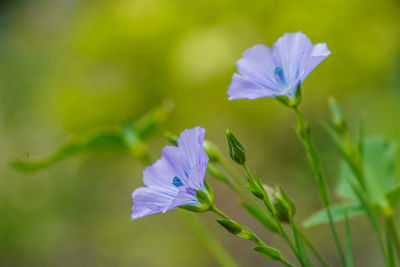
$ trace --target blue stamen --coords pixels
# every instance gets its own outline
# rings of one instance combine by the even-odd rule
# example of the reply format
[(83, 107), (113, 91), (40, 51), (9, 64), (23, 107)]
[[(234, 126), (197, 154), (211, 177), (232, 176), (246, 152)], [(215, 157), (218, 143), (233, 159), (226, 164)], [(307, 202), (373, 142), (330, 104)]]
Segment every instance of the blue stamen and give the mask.
[(180, 178), (175, 176), (173, 179), (173, 180), (172, 184), (176, 187), (180, 187), (184, 185), (181, 180)]
[(283, 68), (279, 66), (277, 66), (276, 68), (275, 66), (274, 72), (279, 78), (280, 79), (282, 83), (286, 83), (283, 71)]

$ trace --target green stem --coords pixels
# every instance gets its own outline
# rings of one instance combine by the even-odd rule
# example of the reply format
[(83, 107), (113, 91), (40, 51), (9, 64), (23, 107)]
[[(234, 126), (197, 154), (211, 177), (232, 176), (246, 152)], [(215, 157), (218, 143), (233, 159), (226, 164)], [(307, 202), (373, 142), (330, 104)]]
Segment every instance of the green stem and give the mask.
[(187, 212), (181, 212), (181, 216), (183, 220), (195, 235), (214, 257), (219, 263), (222, 267), (237, 267), (239, 266), (232, 257), (216, 239), (212, 235), (203, 224), (203, 223), (191, 214)]
[[(259, 246), (262, 247), (268, 247), (254, 232), (247, 227), (246, 226), (246, 231), (248, 231), (252, 237), (251, 240)], [(213, 204), (210, 208), (210, 210), (214, 212), (221, 217), (225, 219), (233, 221), (230, 217), (220, 210)], [(281, 258), (277, 260), (289, 267), (294, 267), (294, 265), (287, 260), (282, 257)]]
[[(327, 267), (330, 265), (326, 261), (314, 246), (311, 242), (297, 226), (297, 229), (305, 243), (316, 257), (320, 261), (323, 266)], [(238, 184), (243, 185), (242, 179), (232, 167), (220, 156), (220, 163), (224, 169), (228, 172), (231, 177), (235, 177), (234, 180), (235, 181), (231, 180), (233, 184)], [(249, 197), (248, 191), (241, 190), (243, 188), (237, 186), (233, 187), (228, 184), (231, 188), (243, 198), (247, 200), (254, 205), (258, 205), (250, 195)], [(278, 221), (278, 229), (280, 233), (285, 240), (289, 245), (295, 254), (298, 252), (294, 249), (294, 245), (289, 238), (283, 228), (279, 220)], [(253, 177), (246, 163), (243, 167), (244, 167), (246, 173), (249, 177)], [(273, 219), (276, 221), (276, 218)]]
[(370, 221), (372, 226), (376, 233), (378, 237), (379, 244), (382, 252), (383, 253), (386, 266), (391, 266), (390, 264), (389, 255), (385, 245), (384, 237), (379, 226), (379, 224), (377, 216), (374, 211), (374, 209), (371, 204), (367, 196), (364, 191), (363, 191), (353, 183), (351, 183), (352, 190), (353, 190), (365, 210), (366, 214)]
[(370, 221), (370, 222), (378, 237), (380, 248), (384, 256), (386, 266), (390, 266), (390, 262), (389, 253), (385, 245), (385, 240), (380, 228), (376, 212), (369, 198), (366, 187), (365, 182), (363, 168), (364, 170), (362, 139), (363, 133), (360, 134), (359, 142), (357, 146), (353, 146), (349, 136), (348, 132), (342, 133), (341, 136), (343, 140), (340, 140), (332, 131), (327, 128), (334, 141), (338, 147), (343, 157), (351, 169), (356, 178), (355, 180), (357, 184), (351, 181), (350, 181), (352, 189), (365, 210), (366, 214)]
[(388, 260), (389, 266), (394, 267), (395, 265), (395, 258), (393, 248), (392, 235), (391, 228), (389, 224), (389, 220), (388, 217), (385, 217), (385, 228), (386, 244), (388, 256)]
[(398, 259), (400, 262), (400, 241), (398, 233), (395, 225), (393, 219), (393, 217), (389, 217), (387, 218), (389, 229), (390, 227), (391, 234), (395, 247)]
[(304, 119), (298, 107), (298, 106), (293, 107), (296, 114), (298, 125), (297, 132), (300, 139), (306, 151), (307, 156), (310, 167), (313, 174), (316, 177), (318, 190), (323, 204), (327, 212), (328, 217), (329, 221), (329, 225), (340, 260), (342, 266), (345, 266), (345, 259), (342, 247), (336, 230), (334, 224), (329, 202), (329, 192), (326, 180), (323, 174), (318, 152), (312, 139), (310, 133), (308, 125)]
[[(278, 228), (278, 231), (288, 244), (302, 266), (304, 267), (307, 265), (306, 264), (303, 260), (303, 259), (295, 247), (292, 241), (287, 234), (282, 225), (280, 220), (277, 215), (274, 207), (270, 200), (268, 195), (263, 188), (265, 195), (263, 199), (263, 201), (268, 210), (270, 210)], [(247, 174), (250, 179), (255, 180), (255, 179), (250, 170), (248, 167), (247, 163), (245, 163), (242, 165)]]

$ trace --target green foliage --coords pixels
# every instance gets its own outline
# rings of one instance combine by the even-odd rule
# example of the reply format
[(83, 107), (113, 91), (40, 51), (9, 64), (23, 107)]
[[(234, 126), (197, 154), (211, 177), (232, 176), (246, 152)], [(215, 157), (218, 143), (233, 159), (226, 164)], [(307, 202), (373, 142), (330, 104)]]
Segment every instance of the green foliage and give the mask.
[[(303, 222), (304, 227), (310, 227), (328, 222), (328, 216), (325, 209), (322, 209), (312, 215)], [(345, 216), (345, 208), (344, 204), (335, 204), (337, 205), (332, 205), (331, 208), (332, 216), (334, 221), (339, 221), (344, 220)], [(351, 203), (347, 205), (348, 217), (349, 215), (349, 217), (361, 214), (364, 210), (362, 205), (357, 203)]]
[(126, 123), (110, 128), (102, 129), (82, 137), (76, 137), (71, 139), (59, 147), (56, 151), (45, 157), (34, 160), (17, 159), (11, 162), (11, 165), (18, 170), (27, 172), (40, 170), (56, 163), (64, 159), (77, 154), (89, 153), (106, 152), (116, 150), (130, 150), (136, 156), (145, 160), (147, 155), (147, 148), (143, 141), (147, 139), (157, 131), (172, 109), (172, 102), (166, 101), (158, 108), (148, 113), (136, 123)]
[[(400, 182), (395, 175), (395, 154), (397, 149), (397, 145), (394, 142), (388, 141), (380, 137), (374, 137), (365, 139), (363, 147), (363, 154), (364, 166), (363, 170), (364, 176), (364, 180), (370, 201), (384, 212), (387, 210), (391, 210), (398, 200), (400, 192), (399, 191)], [(356, 197), (350, 185), (351, 182), (356, 182), (356, 179), (348, 164), (343, 162), (341, 166), (341, 170), (339, 182), (337, 190), (338, 196), (345, 199), (355, 199)]]

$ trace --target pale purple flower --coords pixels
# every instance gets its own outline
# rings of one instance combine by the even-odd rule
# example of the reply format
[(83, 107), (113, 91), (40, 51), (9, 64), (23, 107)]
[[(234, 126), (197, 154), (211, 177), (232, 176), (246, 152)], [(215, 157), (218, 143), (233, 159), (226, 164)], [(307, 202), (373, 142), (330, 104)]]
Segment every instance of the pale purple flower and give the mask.
[(179, 137), (177, 146), (167, 146), (163, 148), (161, 158), (152, 165), (147, 167), (143, 172), (143, 181), (146, 187), (141, 187), (135, 190), (132, 195), (133, 203), (131, 219), (133, 220), (144, 216), (159, 212), (165, 212), (181, 205), (199, 205), (196, 195), (196, 190), (206, 191), (204, 182), (204, 178), (208, 162), (208, 157), (203, 148), (205, 129), (198, 127), (194, 127), (196, 128), (184, 130)]
[(295, 33), (286, 33), (275, 42), (272, 49), (267, 46), (260, 44), (254, 46), (243, 53), (243, 58), (236, 62), (239, 74), (235, 73), (232, 78), (232, 81), (228, 89), (229, 100), (241, 99), (245, 98), (250, 99), (254, 99), (264, 97), (286, 96), (292, 98), (295, 94), (297, 88), (313, 70), (320, 63), (331, 53), (326, 44), (324, 43), (313, 44), (307, 36), (301, 32)]

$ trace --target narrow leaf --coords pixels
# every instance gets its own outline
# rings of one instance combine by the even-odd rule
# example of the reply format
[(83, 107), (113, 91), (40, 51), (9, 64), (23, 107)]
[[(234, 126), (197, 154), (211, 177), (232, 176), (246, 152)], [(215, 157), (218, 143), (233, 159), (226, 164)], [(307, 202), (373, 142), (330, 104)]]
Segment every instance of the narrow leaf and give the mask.
[[(315, 213), (308, 218), (303, 222), (304, 227), (310, 227), (321, 224), (326, 223), (330, 220), (329, 219), (325, 209), (324, 209)], [(344, 205), (342, 204), (331, 205), (331, 210), (332, 216), (334, 221), (339, 221), (343, 220), (345, 216), (344, 211)], [(355, 216), (360, 214), (364, 212), (364, 209), (362, 205), (357, 203), (350, 203), (347, 207), (349, 217)]]

